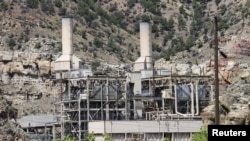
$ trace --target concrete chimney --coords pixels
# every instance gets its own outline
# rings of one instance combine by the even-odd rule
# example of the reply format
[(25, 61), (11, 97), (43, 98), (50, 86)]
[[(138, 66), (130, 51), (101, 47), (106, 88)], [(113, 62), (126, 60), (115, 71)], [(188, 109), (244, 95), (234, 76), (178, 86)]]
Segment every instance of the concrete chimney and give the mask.
[(81, 60), (73, 54), (73, 48), (72, 44), (73, 31), (72, 33), (73, 27), (73, 19), (70, 17), (63, 17), (62, 20), (62, 54), (55, 62), (55, 71), (69, 71), (72, 69), (79, 69), (81, 66)]
[(152, 57), (152, 48), (151, 33), (151, 25), (149, 23), (143, 22), (144, 23), (140, 23), (140, 51), (141, 57)]
[(141, 24), (140, 22), (140, 56), (136, 61), (134, 65), (134, 71), (138, 71), (148, 69), (152, 69), (152, 48), (151, 33), (152, 31), (151, 26), (150, 24), (146, 22), (142, 22)]
[(65, 55), (71, 55), (73, 54), (72, 41), (72, 29), (73, 25), (72, 18), (70, 17), (65, 17), (63, 18), (62, 19), (62, 54)]

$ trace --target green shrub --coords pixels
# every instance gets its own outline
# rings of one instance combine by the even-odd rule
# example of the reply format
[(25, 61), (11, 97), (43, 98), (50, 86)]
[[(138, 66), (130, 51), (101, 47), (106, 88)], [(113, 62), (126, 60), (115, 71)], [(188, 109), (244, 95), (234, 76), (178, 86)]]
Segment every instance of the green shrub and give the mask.
[(16, 44), (15, 40), (13, 38), (9, 38), (9, 40), (7, 42), (8, 45), (12, 50), (13, 48)]
[(192, 141), (208, 141), (208, 135), (207, 126), (203, 126), (200, 131), (201, 132), (194, 133), (192, 136)]
[(39, 41), (38, 43), (36, 43), (35, 47), (36, 49), (40, 49), (41, 47), (41, 45)]
[(95, 141), (95, 137), (94, 132), (90, 132), (92, 133), (87, 133), (86, 138), (85, 136), (85, 141)]
[(39, 0), (26, 0), (27, 6), (31, 8), (38, 8)]
[(108, 133), (104, 133), (103, 135), (104, 141), (113, 141), (113, 140), (109, 134)]
[(69, 135), (64, 136), (62, 139), (56, 139), (53, 141), (77, 141), (76, 138)]

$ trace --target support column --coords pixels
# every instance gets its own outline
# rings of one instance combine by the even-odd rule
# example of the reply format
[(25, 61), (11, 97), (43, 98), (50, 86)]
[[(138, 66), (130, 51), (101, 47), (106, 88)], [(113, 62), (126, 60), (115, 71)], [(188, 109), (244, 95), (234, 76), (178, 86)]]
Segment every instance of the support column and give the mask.
[(103, 115), (103, 84), (101, 84), (101, 120), (104, 120)]
[(191, 85), (191, 112), (193, 118), (194, 115), (194, 86), (192, 82), (191, 81), (190, 87)]
[(109, 81), (107, 77), (106, 88), (106, 104), (107, 102), (106, 107), (106, 120), (109, 120)]
[(79, 127), (78, 132), (78, 137), (79, 141), (81, 141), (81, 98), (83, 97), (79, 96), (78, 105), (78, 129)]

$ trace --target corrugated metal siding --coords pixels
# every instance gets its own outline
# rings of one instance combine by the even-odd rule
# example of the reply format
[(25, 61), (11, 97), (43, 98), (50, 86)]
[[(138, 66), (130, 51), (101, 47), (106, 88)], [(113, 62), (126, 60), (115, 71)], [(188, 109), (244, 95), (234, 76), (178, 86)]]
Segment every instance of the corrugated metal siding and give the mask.
[(184, 133), (180, 134), (178, 133), (174, 133), (173, 132), (171, 141), (191, 141), (191, 134), (189, 133)]
[[(191, 135), (192, 137), (192, 133), (168, 133), (169, 137), (164, 136), (162, 133), (113, 133), (109, 133), (110, 137), (115, 141), (164, 141), (165, 137), (166, 138), (170, 139), (170, 141), (192, 141)], [(103, 141), (103, 135), (101, 134), (96, 134), (95, 137), (95, 141)]]
[(99, 121), (89, 122), (89, 131), (93, 131), (95, 133), (105, 133), (103, 132), (112, 133), (142, 133), (140, 132), (147, 133), (170, 133), (168, 132), (177, 133), (181, 133), (199, 132), (201, 127), (203, 124), (201, 120), (173, 120), (169, 121)]

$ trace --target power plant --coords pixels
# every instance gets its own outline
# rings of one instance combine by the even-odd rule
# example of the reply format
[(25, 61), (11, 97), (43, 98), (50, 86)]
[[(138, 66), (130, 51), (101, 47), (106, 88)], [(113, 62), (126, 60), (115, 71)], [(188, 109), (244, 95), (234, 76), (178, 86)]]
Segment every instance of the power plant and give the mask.
[[(202, 74), (178, 75), (172, 72), (171, 67), (163, 69), (155, 68), (152, 53), (151, 28), (150, 23), (140, 23), (140, 57), (133, 63), (133, 72), (126, 72), (125, 75), (110, 76), (106, 75), (94, 75), (91, 69), (82, 69), (81, 60), (76, 57), (73, 52), (72, 41), (72, 30), (73, 26), (71, 17), (62, 17), (62, 54), (55, 62), (56, 77), (53, 81), (58, 84), (61, 88), (60, 96), (62, 100), (55, 104), (61, 109), (56, 114), (57, 120), (51, 123), (51, 133), (54, 139), (60, 137), (62, 138), (67, 135), (75, 137), (79, 141), (84, 141), (87, 133), (94, 133), (96, 141), (102, 141), (104, 133), (110, 135), (114, 141), (162, 141), (165, 139), (172, 141), (191, 141), (191, 137), (193, 133), (198, 132), (203, 124), (200, 114), (202, 109), (210, 103), (213, 98), (213, 77)], [(59, 135), (55, 133), (55, 128), (59, 129)]]

